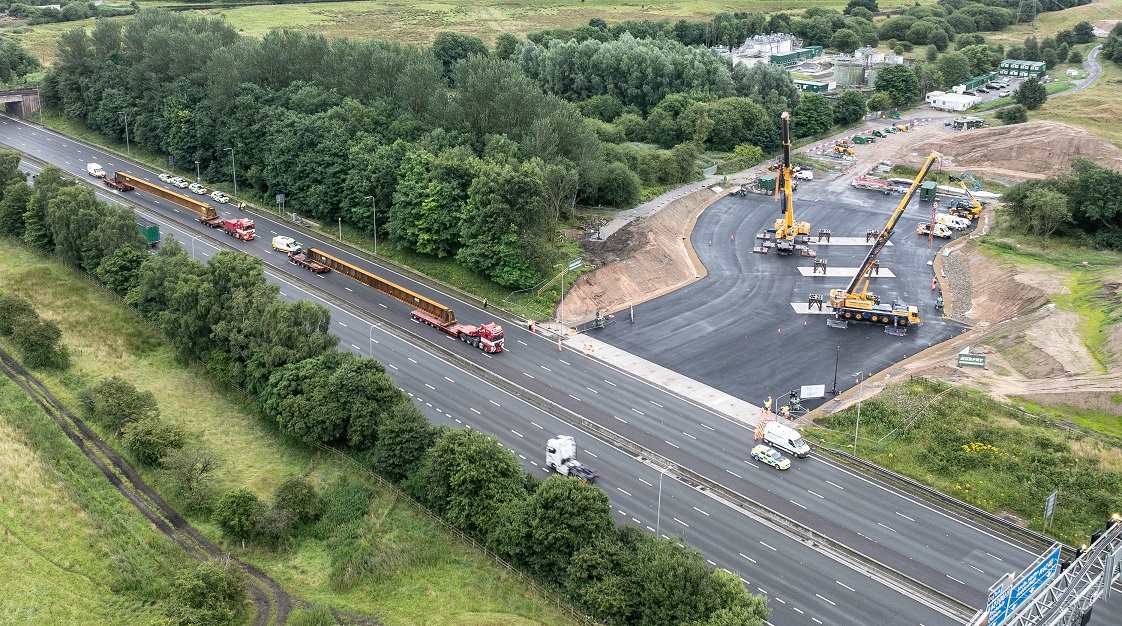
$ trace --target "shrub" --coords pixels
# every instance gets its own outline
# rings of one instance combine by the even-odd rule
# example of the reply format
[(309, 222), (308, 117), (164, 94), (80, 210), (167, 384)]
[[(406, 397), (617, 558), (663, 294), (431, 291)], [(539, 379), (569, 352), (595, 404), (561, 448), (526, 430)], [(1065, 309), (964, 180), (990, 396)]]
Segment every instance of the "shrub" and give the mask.
[(65, 369), (69, 364), (69, 357), (67, 349), (61, 342), (61, 331), (55, 322), (48, 320), (36, 319), (26, 319), (15, 327), (11, 337), (20, 353), (23, 361), (26, 366), (33, 368)]
[(263, 512), (263, 505), (255, 494), (247, 488), (238, 488), (228, 492), (221, 497), (215, 506), (213, 514), (213, 520), (222, 530), (225, 535), (243, 542), (251, 536), (258, 522), (258, 518)]
[(241, 571), (230, 563), (205, 562), (192, 569), (180, 573), (173, 583), (171, 593), (171, 608), (169, 615), (174, 623), (180, 626), (203, 626), (229, 624), (235, 623), (242, 612), (246, 599), (245, 583)]
[(9, 336), (13, 334), (15, 328), (29, 320), (34, 319), (38, 317), (31, 303), (25, 299), (13, 294), (0, 294), (0, 336)]
[(341, 479), (322, 493), (323, 505), (323, 510), (316, 528), (316, 535), (322, 539), (329, 537), (335, 530), (366, 516), (375, 493), (370, 485), (355, 480)]
[(206, 513), (211, 510), (215, 496), (213, 481), (213, 474), (217, 467), (217, 462), (210, 452), (201, 448), (193, 448), (180, 450), (165, 458), (163, 463), (164, 469), (162, 477), (169, 485), (169, 491), (179, 506), (183, 510)]
[(169, 451), (181, 448), (184, 442), (184, 433), (177, 425), (167, 423), (157, 417), (151, 416), (126, 423), (122, 428), (123, 444), (136, 458), (141, 464), (149, 466), (158, 466)]
[(274, 496), (274, 507), (289, 513), (297, 524), (306, 524), (316, 521), (323, 512), (324, 503), (321, 497), (307, 480), (301, 477), (294, 477), (283, 482), (277, 489)]
[(1007, 125), (1028, 122), (1027, 109), (1022, 105), (1018, 104), (1013, 106), (1005, 107), (997, 112), (997, 118)]
[(159, 410), (154, 394), (140, 391), (130, 383), (121, 378), (115, 376), (102, 381), (82, 394), (81, 401), (87, 416), (94, 421), (110, 429), (115, 433), (119, 433), (126, 424), (148, 418), (158, 418)]
[(254, 540), (267, 547), (274, 549), (282, 549), (288, 546), (298, 522), (290, 512), (275, 506), (267, 509), (263, 509), (256, 515), (252, 532)]
[(401, 402), (388, 413), (378, 428), (378, 434), (373, 453), (373, 465), (378, 472), (391, 480), (400, 481), (417, 469), (426, 451), (434, 444), (436, 434), (424, 415), (419, 412), (411, 402)]

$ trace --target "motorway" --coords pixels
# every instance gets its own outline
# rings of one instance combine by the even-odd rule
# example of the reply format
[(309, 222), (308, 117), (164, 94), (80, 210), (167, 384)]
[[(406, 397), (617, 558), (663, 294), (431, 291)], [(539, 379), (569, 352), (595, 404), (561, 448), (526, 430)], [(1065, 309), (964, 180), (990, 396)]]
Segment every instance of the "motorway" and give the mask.
[[(757, 521), (668, 475), (662, 482), (660, 506), (658, 469), (556, 419), (564, 410), (545, 412), (524, 401), (525, 396), (540, 397), (628, 438), (936, 588), (979, 607), (985, 589), (1003, 572), (1019, 569), (1033, 559), (1029, 553), (962, 521), (813, 456), (783, 475), (747, 462), (748, 427), (577, 353), (558, 351), (555, 343), (506, 323), (508, 353), (491, 357), (448, 338), (441, 349), (455, 354), (456, 364), (434, 351), (443, 334), (408, 322), (408, 308), (341, 276), (314, 277), (292, 266), (268, 247), (273, 233), (288, 234), (455, 306), (462, 320), (475, 323), (491, 317), (472, 304), (414, 282), (394, 270), (314, 238), (268, 216), (254, 215), (261, 239), (250, 243), (237, 242), (198, 224), (189, 215), (141, 193), (131, 193), (127, 198), (201, 259), (223, 248), (237, 249), (263, 259), (268, 276), (288, 299), (311, 298), (328, 307), (341, 348), (372, 355), (384, 362), (397, 382), (435, 422), (480, 429), (493, 434), (519, 456), (530, 471), (539, 473), (544, 440), (557, 432), (575, 434), (589, 464), (599, 471), (618, 521), (686, 540), (718, 565), (739, 573), (754, 591), (768, 594), (774, 613), (772, 624), (949, 623), (947, 618)], [(122, 159), (9, 118), (0, 118), (0, 141), (85, 179), (84, 163), (95, 160), (110, 170), (126, 165)], [(459, 364), (460, 360), (479, 365), (517, 386), (518, 395), (484, 381)], [(155, 181), (155, 174), (131, 163), (126, 169)], [(120, 195), (103, 189), (101, 196), (121, 204)], [(425, 341), (403, 336), (405, 331), (422, 335)]]

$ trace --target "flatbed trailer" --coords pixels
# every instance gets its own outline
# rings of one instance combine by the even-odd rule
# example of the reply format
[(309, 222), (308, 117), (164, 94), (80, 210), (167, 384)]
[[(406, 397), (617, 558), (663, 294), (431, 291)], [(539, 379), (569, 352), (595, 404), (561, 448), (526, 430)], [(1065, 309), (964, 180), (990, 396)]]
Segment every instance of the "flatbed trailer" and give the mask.
[(331, 272), (331, 268), (308, 258), (307, 254), (302, 251), (290, 253), (288, 257), (289, 262), (297, 266), (307, 270), (315, 274), (325, 274)]
[(493, 321), (479, 326), (458, 323), (454, 311), (443, 304), (316, 248), (309, 248), (305, 254), (308, 260), (347, 276), (392, 298), (413, 307), (410, 316), (414, 321), (430, 326), (488, 353), (498, 353), (503, 351), (505, 341), (502, 327)]

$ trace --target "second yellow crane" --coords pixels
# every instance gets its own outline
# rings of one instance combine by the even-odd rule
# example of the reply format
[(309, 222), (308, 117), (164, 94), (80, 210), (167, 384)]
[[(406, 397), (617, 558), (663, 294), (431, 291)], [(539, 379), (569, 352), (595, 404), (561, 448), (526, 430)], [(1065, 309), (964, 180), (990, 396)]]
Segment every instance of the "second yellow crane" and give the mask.
[(783, 152), (782, 163), (778, 170), (777, 174), (774, 194), (782, 200), (782, 217), (775, 220), (774, 227), (758, 234), (757, 238), (763, 242), (752, 251), (766, 254), (773, 247), (779, 255), (790, 255), (797, 252), (804, 256), (815, 256), (814, 251), (810, 249), (808, 239), (811, 227), (809, 222), (797, 221), (794, 214), (793, 193), (793, 184), (794, 174), (791, 161), (790, 116), (789, 112), (783, 112), (781, 116), (781, 137)]

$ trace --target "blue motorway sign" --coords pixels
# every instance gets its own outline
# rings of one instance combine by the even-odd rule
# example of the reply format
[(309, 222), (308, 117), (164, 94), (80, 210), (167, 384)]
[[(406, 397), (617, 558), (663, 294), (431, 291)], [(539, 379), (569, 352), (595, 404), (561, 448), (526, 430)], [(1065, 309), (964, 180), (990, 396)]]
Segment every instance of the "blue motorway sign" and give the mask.
[(990, 588), (990, 593), (987, 599), (987, 611), (989, 615), (988, 626), (1000, 626), (1029, 600), (1037, 590), (1044, 586), (1059, 572), (1060, 556), (1060, 546), (1056, 544), (1021, 574), (1011, 586), (1007, 579), (1003, 579)]

